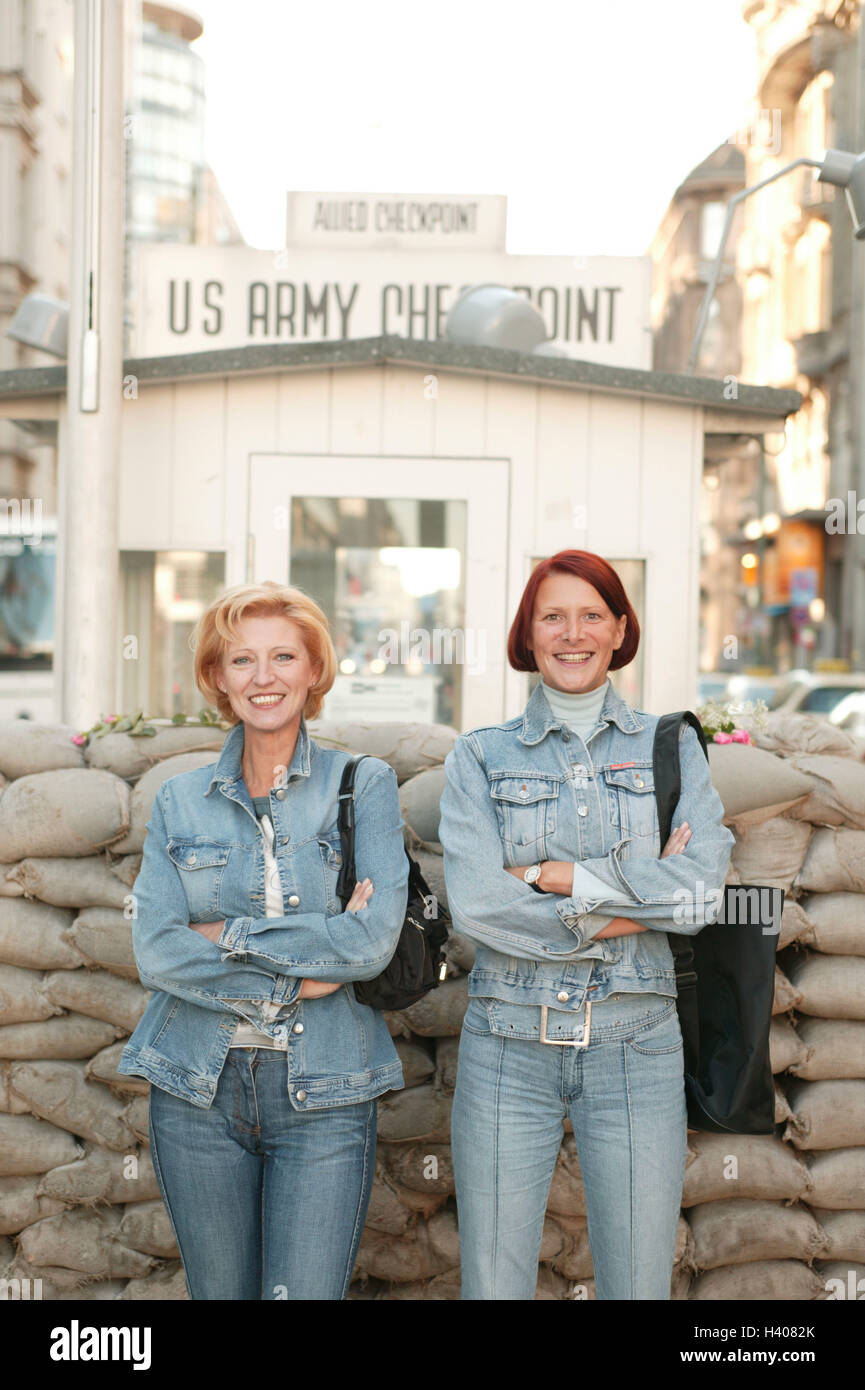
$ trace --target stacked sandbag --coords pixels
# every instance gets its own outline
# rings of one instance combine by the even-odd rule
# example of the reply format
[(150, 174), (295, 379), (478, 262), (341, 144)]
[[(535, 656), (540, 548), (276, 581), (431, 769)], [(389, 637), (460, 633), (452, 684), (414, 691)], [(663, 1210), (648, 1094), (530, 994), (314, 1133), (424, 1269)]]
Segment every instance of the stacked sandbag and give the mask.
[(691, 1299), (821, 1300), (838, 1297), (850, 1269), (860, 1274), (865, 1255), (865, 771), (858, 746), (846, 733), (810, 716), (775, 715), (760, 729), (749, 727), (755, 745), (710, 746), (711, 771), (736, 838), (729, 881), (782, 886), (786, 896), (779, 940), (770, 1052), (776, 1084), (776, 1133), (765, 1136), (691, 1134), (683, 1200), (693, 1237), (694, 1276)]
[(91, 739), (84, 749), (73, 741), (74, 729), (25, 721), (0, 721), (0, 1204), (0, 1277), (11, 1279), (10, 1296), (27, 1297), (37, 1287), (43, 1299), (186, 1298), (186, 1292), (173, 1235), (160, 1196), (147, 1145), (148, 1083), (117, 1072), (121, 1051), (150, 997), (139, 981), (132, 946), (132, 893), (153, 798), (165, 778), (217, 760), (226, 732), (216, 727), (162, 725), (151, 738), (115, 733)]
[[(0, 831), (11, 828), (0, 863), (0, 1277), (41, 1280), (43, 1299), (187, 1299), (185, 1281), (148, 1152), (148, 1084), (117, 1072), (120, 1054), (147, 998), (136, 977), (128, 910), (152, 800), (165, 777), (215, 760), (225, 733), (215, 728), (164, 728), (152, 739), (112, 733), (68, 753), (64, 731), (28, 729), (26, 748), (15, 753), (0, 723)], [(861, 762), (854, 742), (816, 721), (787, 716), (773, 724), (762, 746), (710, 745), (711, 773), (737, 840), (728, 881), (783, 886), (787, 895), (780, 929), (770, 1051), (776, 1083), (776, 1133), (765, 1136), (719, 1136), (691, 1131), (671, 1290), (671, 1299), (802, 1299), (830, 1297), (843, 1272), (865, 1259), (865, 1150), (860, 1123), (863, 1066), (865, 929)], [(451, 933), (446, 981), (412, 1008), (385, 1016), (403, 1065), (406, 1088), (380, 1097), (375, 1181), (349, 1298), (381, 1300), (458, 1300), (460, 1293), (458, 1226), (450, 1145), (450, 1114), (474, 943)], [(448, 906), (438, 825), (444, 762), (457, 732), (439, 725), (315, 723), (309, 732), (324, 745), (382, 757), (397, 771), (406, 841), (430, 886), (431, 909)], [(582, 1178), (572, 1128), (567, 1120), (546, 1208), (536, 1299), (595, 1299)], [(54, 838), (36, 821), (59, 812), (60, 829)]]

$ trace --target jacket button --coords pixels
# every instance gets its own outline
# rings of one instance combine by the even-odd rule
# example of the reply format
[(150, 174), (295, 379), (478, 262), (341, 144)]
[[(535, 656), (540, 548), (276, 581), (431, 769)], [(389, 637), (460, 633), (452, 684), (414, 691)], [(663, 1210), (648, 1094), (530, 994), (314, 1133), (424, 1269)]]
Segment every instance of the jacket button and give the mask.
[(294, 1025), (293, 1030), (294, 1034), (301, 1034), (304, 1030), (304, 1025), (299, 1022)]
[(565, 1002), (569, 999), (569, 994), (565, 991), (560, 991), (557, 995), (557, 1000), (560, 1002)]
[(578, 813), (582, 818), (588, 814), (588, 808), (586, 805), (582, 805), (577, 808), (578, 809)]
[(284, 788), (278, 788), (275, 793), (276, 798), (280, 800), (284, 800), (286, 793)]
[(191, 864), (196, 862), (197, 856), (195, 851), (188, 856), (187, 862)]
[(298, 1090), (296, 1093), (296, 1097), (297, 1101), (302, 1102), (307, 1098), (307, 1092), (304, 1090)]
[(288, 902), (289, 906), (295, 907), (299, 905), (300, 900), (297, 894), (293, 894), (289, 897)]
[(573, 764), (573, 769), (574, 773), (578, 776), (584, 776), (586, 773), (586, 768), (582, 763)]

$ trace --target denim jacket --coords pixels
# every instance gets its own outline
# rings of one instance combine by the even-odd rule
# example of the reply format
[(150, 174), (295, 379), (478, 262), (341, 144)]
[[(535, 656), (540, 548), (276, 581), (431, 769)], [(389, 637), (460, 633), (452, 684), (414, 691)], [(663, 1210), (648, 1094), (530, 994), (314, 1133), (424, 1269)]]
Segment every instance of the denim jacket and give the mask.
[[(449, 907), (455, 928), (478, 944), (468, 993), (565, 1010), (580, 1010), (587, 999), (596, 1003), (619, 991), (676, 994), (674, 963), (666, 933), (695, 934), (717, 917), (734, 837), (722, 823), (723, 807), (695, 732), (686, 725), (680, 734), (681, 792), (672, 825), (687, 820), (693, 832), (684, 853), (662, 859), (653, 777), (653, 738), (658, 716), (632, 709), (609, 684), (597, 724), (584, 739), (557, 719), (538, 684), (520, 717), (462, 734), (447, 757), (440, 826)], [(601, 884), (592, 898), (537, 893), (504, 869), (547, 860), (579, 861)], [(628, 917), (649, 929), (645, 932), (599, 940), (596, 934), (616, 916)], [(630, 906), (604, 897), (603, 884), (628, 895)]]
[[(396, 774), (382, 759), (366, 758), (358, 766), (355, 785), (357, 879), (371, 878), (374, 890), (368, 905), (357, 912), (344, 912), (335, 890), (342, 857), (336, 820), (339, 779), (349, 754), (316, 745), (302, 720), (286, 782), (270, 791), (271, 818), (285, 917), (266, 917), (264, 838), (242, 775), (243, 724), (232, 727), (216, 763), (165, 780), (154, 802), (134, 893), (133, 945), (141, 981), (154, 992), (121, 1058), (120, 1072), (138, 1075), (203, 1109), (211, 1106), (238, 1017), (287, 1043), (287, 1093), (294, 1109), (319, 1109), (365, 1100), (405, 1085), (400, 1062), (382, 1013), (358, 1002), (349, 981), (375, 978), (391, 959), (401, 931), (407, 900), (408, 861), (405, 855)], [(302, 978), (345, 984), (330, 995), (299, 1000)], [(190, 929), (189, 923), (225, 920), (217, 943)]]

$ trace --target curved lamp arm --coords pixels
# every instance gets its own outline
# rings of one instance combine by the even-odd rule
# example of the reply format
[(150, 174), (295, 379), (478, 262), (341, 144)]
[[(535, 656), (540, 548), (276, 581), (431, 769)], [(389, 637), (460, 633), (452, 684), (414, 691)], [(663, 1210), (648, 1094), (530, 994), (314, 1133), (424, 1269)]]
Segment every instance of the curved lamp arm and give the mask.
[(712, 269), (702, 303), (686, 368), (686, 374), (693, 374), (706, 325), (710, 306), (715, 294), (720, 276), (725, 248), (735, 213), (740, 203), (752, 194), (798, 167), (805, 165), (822, 169), (825, 161), (805, 157), (801, 157), (786, 165), (760, 181), (740, 191), (729, 200), (724, 224), (716, 257)]

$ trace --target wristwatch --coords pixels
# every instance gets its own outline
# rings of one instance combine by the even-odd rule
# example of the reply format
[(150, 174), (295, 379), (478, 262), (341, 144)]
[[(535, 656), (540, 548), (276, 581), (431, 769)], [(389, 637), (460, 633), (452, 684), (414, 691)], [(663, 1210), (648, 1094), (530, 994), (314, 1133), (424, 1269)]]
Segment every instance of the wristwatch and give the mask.
[(539, 893), (544, 893), (544, 890), (537, 883), (541, 870), (541, 864), (537, 863), (527, 868), (523, 876), (526, 883), (535, 891)]

